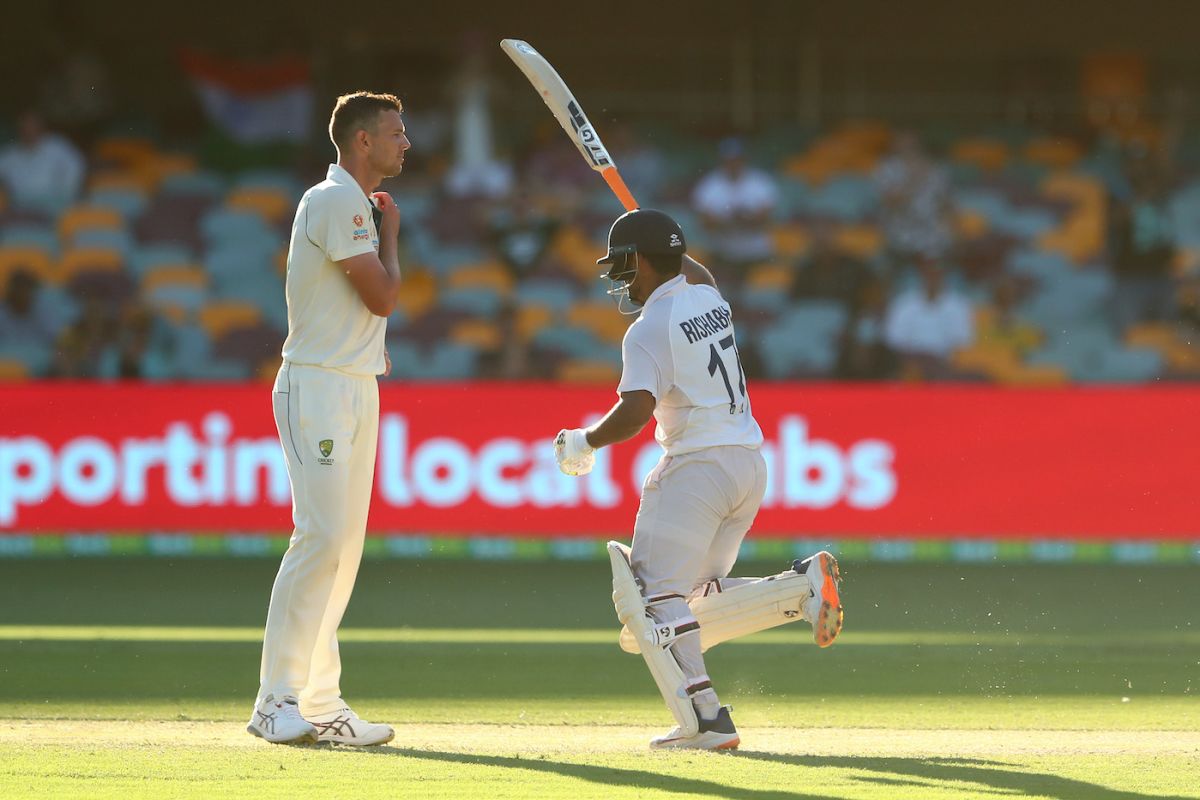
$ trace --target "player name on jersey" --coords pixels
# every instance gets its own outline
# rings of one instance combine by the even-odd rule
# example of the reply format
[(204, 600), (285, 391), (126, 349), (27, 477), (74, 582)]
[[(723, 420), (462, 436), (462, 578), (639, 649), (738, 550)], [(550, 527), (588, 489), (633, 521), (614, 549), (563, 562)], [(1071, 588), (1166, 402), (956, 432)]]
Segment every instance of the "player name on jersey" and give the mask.
[(679, 326), (690, 344), (727, 329), (731, 326), (731, 311), (725, 307), (719, 306), (700, 316), (693, 317), (689, 320), (680, 322)]

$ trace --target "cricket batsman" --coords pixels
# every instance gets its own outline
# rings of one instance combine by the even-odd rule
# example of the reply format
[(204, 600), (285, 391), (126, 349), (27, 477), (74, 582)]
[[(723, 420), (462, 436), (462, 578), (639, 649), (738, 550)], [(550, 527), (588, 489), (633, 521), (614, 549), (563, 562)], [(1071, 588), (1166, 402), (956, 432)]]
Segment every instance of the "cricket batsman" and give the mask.
[(817, 646), (828, 647), (843, 627), (837, 562), (824, 550), (773, 577), (727, 579), (763, 498), (767, 479), (762, 432), (754, 417), (737, 349), (731, 311), (709, 270), (688, 256), (682, 228), (667, 214), (653, 209), (637, 209), (620, 216), (610, 228), (607, 255), (596, 262), (608, 266), (607, 277), (622, 313), (641, 313), (624, 335), (618, 403), (597, 423), (586, 429), (560, 430), (555, 441), (555, 456), (563, 473), (582, 476), (592, 469), (596, 449), (633, 438), (653, 418), (664, 455), (645, 480), (631, 547), (610, 541), (615, 609), (622, 624), (621, 647), (641, 654), (677, 723), (675, 728), (650, 742), (651, 748), (734, 749), (741, 743), (727, 706), (722, 706), (704, 665), (703, 651), (720, 642), (802, 618), (812, 624)]

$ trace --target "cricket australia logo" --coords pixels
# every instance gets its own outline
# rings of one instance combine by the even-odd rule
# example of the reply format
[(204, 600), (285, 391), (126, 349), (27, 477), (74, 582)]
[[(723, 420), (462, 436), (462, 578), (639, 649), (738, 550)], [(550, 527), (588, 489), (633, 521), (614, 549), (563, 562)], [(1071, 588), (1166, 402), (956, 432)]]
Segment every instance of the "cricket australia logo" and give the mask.
[(318, 442), (318, 447), (322, 457), (317, 459), (317, 463), (324, 465), (331, 465), (335, 462), (331, 457), (334, 445), (333, 439), (325, 439)]

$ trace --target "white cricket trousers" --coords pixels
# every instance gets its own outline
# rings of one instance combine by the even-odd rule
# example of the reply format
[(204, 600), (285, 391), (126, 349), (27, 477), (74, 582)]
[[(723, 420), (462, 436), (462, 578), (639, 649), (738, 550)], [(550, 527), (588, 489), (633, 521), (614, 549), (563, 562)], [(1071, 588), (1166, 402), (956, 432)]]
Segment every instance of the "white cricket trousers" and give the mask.
[(312, 366), (283, 363), (273, 389), (274, 416), (285, 456), (292, 491), (294, 531), (273, 586), (264, 637), (258, 701), (268, 696), (298, 696), (302, 715), (315, 715), (342, 708), (340, 680), (341, 669), (337, 631), (351, 595), (361, 558), (372, 490), (378, 438), (379, 398), (377, 379)]
[[(764, 497), (767, 480), (766, 463), (759, 450), (740, 446), (717, 446), (676, 456), (664, 456), (645, 480), (631, 547), (631, 569), (643, 581), (646, 595), (674, 593), (686, 598), (708, 581), (727, 577), (736, 560), (742, 540), (750, 528)], [(671, 649), (689, 682), (707, 677), (698, 635), (682, 637)], [(657, 622), (678, 619), (691, 613), (684, 599), (658, 605), (650, 611)]]

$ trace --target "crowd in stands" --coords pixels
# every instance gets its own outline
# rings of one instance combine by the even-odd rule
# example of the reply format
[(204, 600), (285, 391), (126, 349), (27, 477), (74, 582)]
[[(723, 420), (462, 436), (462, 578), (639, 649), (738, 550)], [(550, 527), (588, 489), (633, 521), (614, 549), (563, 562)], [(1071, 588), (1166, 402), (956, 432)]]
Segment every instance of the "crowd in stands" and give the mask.
[[(1153, 142), (980, 131), (928, 146), (919, 134), (864, 121), (808, 136), (791, 131), (713, 140), (676, 131), (669, 142), (614, 125), (608, 144), (644, 205), (665, 209), (682, 223), (693, 254), (712, 268), (734, 308), (744, 368), (758, 379), (955, 380), (1023, 384), (1135, 382), (1200, 378), (1200, 177), (1179, 154)], [(274, 374), (286, 325), (283, 288), (287, 234), (298, 197), (324, 170), (214, 170), (195, 155), (153, 138), (99, 135), (83, 152), (30, 111), (8, 122), (15, 134), (0, 151), (0, 378), (234, 380)], [(502, 158), (461, 142), (386, 185), (401, 207), (404, 289), (386, 339), (397, 380), (532, 379), (611, 382), (620, 372), (620, 341), (627, 325), (597, 278), (607, 228), (621, 208), (557, 129), (549, 126)], [(410, 121), (415, 152), (422, 146), (420, 128)]]

